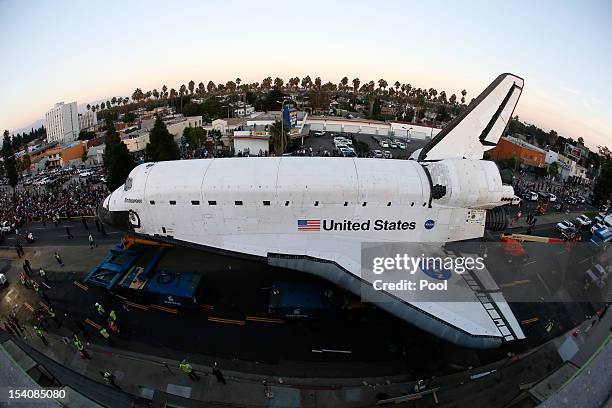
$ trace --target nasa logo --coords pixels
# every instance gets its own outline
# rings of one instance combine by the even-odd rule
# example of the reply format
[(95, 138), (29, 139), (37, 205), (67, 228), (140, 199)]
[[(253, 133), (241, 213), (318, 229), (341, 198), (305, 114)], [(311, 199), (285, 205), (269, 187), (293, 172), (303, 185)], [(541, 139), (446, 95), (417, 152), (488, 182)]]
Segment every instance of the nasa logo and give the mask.
[(427, 267), (421, 267), (421, 269), (425, 274), (434, 279), (441, 280), (448, 280), (451, 276), (451, 271), (443, 267), (441, 269), (431, 268)]
[(429, 230), (433, 228), (435, 224), (435, 221), (430, 219), (426, 221), (424, 225), (425, 229)]

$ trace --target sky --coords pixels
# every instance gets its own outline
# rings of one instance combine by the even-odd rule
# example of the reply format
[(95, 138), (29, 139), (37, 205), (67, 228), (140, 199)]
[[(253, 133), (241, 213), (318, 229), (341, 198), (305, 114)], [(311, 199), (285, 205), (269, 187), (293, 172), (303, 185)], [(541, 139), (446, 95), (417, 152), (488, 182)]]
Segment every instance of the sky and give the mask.
[(418, 87), (446, 90), (448, 96), (466, 89), (468, 101), (482, 91), (499, 73), (510, 72), (525, 78), (525, 87), (515, 114), (525, 121), (576, 139), (583, 136), (586, 146), (612, 145), (612, 2), (608, 0), (562, 1), (376, 1), (212, 1), (107, 1), (95, 3), (80, 1), (0, 0), (0, 128), (13, 132), (38, 120), (58, 101), (78, 101), (79, 105), (116, 96), (130, 96), (136, 87), (146, 90), (177, 87), (190, 81), (224, 83), (239, 77), (245, 82), (260, 82), (265, 77), (320, 76), (323, 81), (338, 82), (344, 76), (361, 78), (361, 82), (383, 78), (391, 84), (397, 80)]

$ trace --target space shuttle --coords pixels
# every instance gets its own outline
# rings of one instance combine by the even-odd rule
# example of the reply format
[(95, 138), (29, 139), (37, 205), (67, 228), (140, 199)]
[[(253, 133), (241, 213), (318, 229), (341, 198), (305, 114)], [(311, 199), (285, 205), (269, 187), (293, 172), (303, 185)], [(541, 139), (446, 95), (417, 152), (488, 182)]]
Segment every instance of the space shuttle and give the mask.
[[(483, 237), (485, 229), (502, 229), (506, 226), (504, 207), (515, 196), (512, 187), (504, 184), (496, 163), (482, 159), (484, 152), (494, 147), (506, 129), (522, 92), (524, 79), (507, 73), (499, 76), (459, 115), (408, 160), (326, 157), (255, 157), (168, 161), (142, 164), (133, 169), (125, 183), (106, 197), (98, 211), (101, 220), (147, 238), (260, 261), (275, 266), (316, 275), (358, 295), (373, 289), (371, 278), (361, 263), (363, 245), (391, 243), (440, 244)], [(475, 348), (497, 347), (504, 342), (525, 338), (499, 287), (491, 279), (455, 275), (450, 278), (449, 287), (464, 294), (467, 301), (441, 301), (425, 292), (400, 294), (376, 290), (376, 296), (384, 298), (378, 305), (392, 314), (430, 333), (455, 344)]]

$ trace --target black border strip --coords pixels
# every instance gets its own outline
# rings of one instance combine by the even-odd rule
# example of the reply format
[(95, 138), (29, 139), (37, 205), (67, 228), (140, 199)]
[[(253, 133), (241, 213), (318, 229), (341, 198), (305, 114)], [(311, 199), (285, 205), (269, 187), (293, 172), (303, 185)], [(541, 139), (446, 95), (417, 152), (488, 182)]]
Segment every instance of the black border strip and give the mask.
[(440, 142), (444, 139), (444, 137), (448, 134), (466, 117), (502, 82), (505, 77), (511, 75), (523, 80), (522, 78), (510, 73), (503, 73), (496, 78), (467, 108), (467, 109), (454, 119), (425, 146), (421, 151), (418, 158), (419, 161), (425, 161), (428, 152)]
[(521, 89), (515, 82), (510, 89), (495, 113), (492, 117), (487, 125), (483, 130), (479, 138), (482, 145), (486, 144), (491, 145), (491, 144), (495, 145), (497, 143), (490, 142), (485, 140), (492, 128), (495, 124), (506, 106), (509, 100), (513, 94), (516, 88)]

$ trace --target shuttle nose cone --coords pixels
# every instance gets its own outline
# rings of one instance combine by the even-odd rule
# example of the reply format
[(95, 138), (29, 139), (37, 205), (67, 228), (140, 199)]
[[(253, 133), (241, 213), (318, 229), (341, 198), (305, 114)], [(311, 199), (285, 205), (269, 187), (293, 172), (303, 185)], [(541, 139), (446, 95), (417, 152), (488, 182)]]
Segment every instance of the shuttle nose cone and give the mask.
[(97, 213), (98, 218), (102, 223), (106, 225), (111, 226), (122, 231), (133, 231), (129, 222), (129, 216), (128, 211), (110, 211), (102, 204), (98, 206)]

